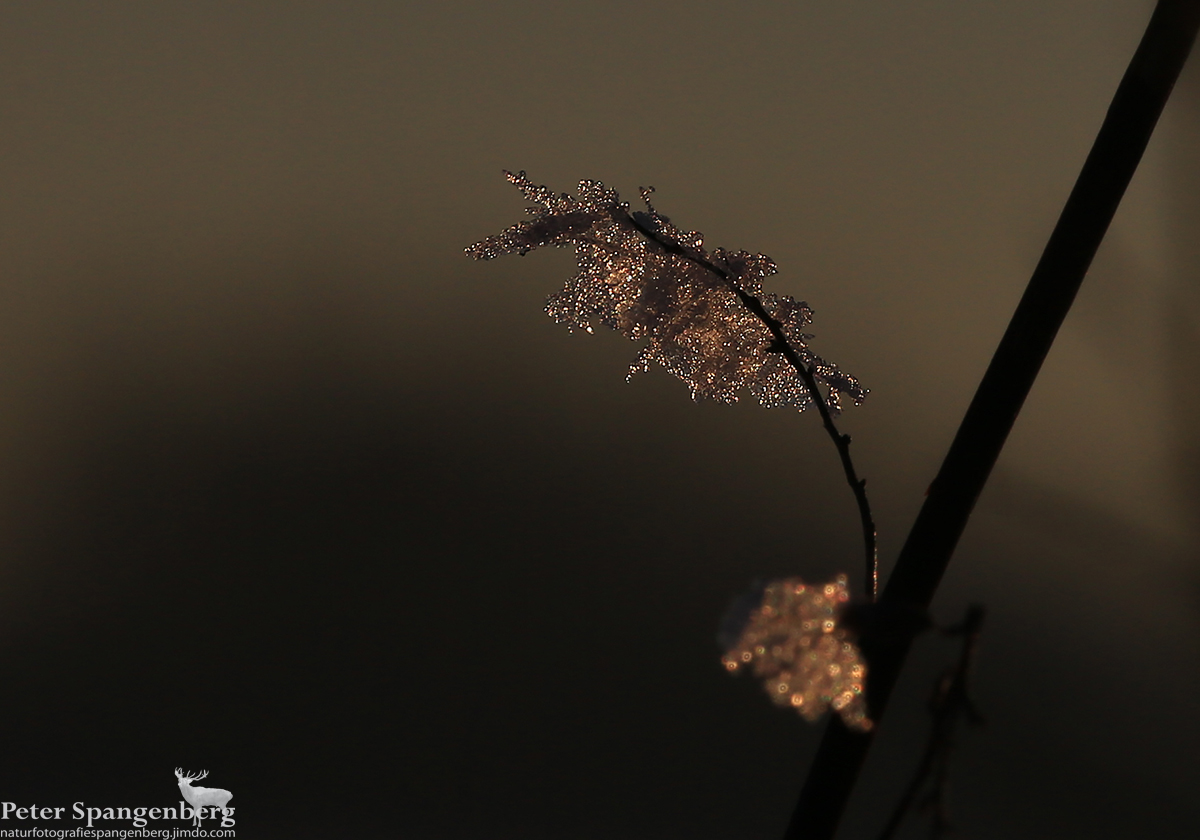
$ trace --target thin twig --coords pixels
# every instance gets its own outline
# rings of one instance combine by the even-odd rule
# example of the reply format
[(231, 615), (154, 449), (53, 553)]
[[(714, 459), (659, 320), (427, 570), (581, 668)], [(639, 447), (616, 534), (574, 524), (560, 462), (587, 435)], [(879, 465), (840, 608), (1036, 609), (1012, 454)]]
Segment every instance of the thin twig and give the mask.
[(949, 635), (963, 635), (963, 645), (958, 661), (939, 680), (929, 704), (933, 721), (928, 741), (917, 769), (877, 840), (890, 840), (911, 808), (921, 788), (932, 775), (935, 781), (927, 802), (934, 809), (932, 837), (941, 837), (949, 828), (947, 793), (949, 762), (955, 727), (960, 717), (966, 717), (970, 723), (980, 724), (982, 720), (969, 695), (968, 680), (977, 650), (984, 616), (984, 608), (973, 604), (961, 624), (946, 631)]
[(865, 566), (865, 587), (868, 599), (874, 603), (877, 595), (878, 571), (877, 532), (865, 490), (866, 480), (858, 477), (850, 453), (851, 437), (837, 429), (830, 410), (818, 387), (815, 375), (815, 365), (810, 366), (805, 363), (787, 337), (780, 322), (768, 313), (760, 300), (740, 287), (727, 271), (708, 260), (688, 252), (677, 243), (660, 238), (656, 233), (631, 214), (625, 215), (637, 231), (669, 253), (692, 262), (720, 278), (731, 291), (735, 293), (744, 306), (766, 326), (773, 339), (772, 349), (781, 353), (799, 374), (820, 414), (822, 425), (837, 449), (845, 477), (856, 499), (864, 542)]
[[(879, 603), (927, 609), (983, 487), (1115, 213), (1200, 28), (1200, 0), (1159, 0), (1140, 44), (1118, 88), (1099, 133), (1035, 271), (990, 364), (900, 554)], [(830, 840), (834, 835), (878, 726), (869, 733), (850, 732), (836, 716), (828, 725), (785, 834), (786, 840)], [(870, 669), (867, 695), (873, 721), (880, 722), (912, 642), (912, 635), (898, 634), (887, 640), (861, 640)]]

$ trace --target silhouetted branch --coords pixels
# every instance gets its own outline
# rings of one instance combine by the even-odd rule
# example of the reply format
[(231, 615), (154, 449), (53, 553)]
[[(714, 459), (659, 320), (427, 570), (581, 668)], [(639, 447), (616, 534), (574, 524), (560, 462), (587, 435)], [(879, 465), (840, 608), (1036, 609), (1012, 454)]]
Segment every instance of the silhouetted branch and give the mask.
[[(1119, 86), (1095, 142), (1036, 269), (976, 393), (898, 559), (879, 603), (928, 608), (971, 512), (1134, 173), (1200, 27), (1200, 0), (1159, 0), (1138, 48)], [(827, 840), (833, 836), (873, 739), (873, 733), (852, 733), (836, 718), (829, 723), (786, 832), (786, 840)], [(873, 721), (880, 722), (913, 638), (901, 635), (895, 639), (862, 639), (869, 667), (867, 692)]]
[(746, 291), (720, 266), (687, 251), (675, 242), (657, 236), (656, 232), (641, 222), (635, 214), (629, 214), (629, 222), (643, 235), (670, 253), (698, 265), (721, 279), (749, 311), (765, 325), (774, 340), (773, 349), (784, 356), (804, 382), (821, 417), (823, 426), (837, 449), (845, 477), (854, 495), (858, 509), (864, 542), (865, 564), (865, 589), (868, 599), (873, 602), (877, 597), (878, 567), (877, 533), (865, 487), (867, 481), (858, 477), (850, 453), (851, 436), (840, 433), (835, 424), (830, 409), (818, 388), (814, 369), (805, 363), (788, 339), (780, 322), (769, 314), (759, 299)]

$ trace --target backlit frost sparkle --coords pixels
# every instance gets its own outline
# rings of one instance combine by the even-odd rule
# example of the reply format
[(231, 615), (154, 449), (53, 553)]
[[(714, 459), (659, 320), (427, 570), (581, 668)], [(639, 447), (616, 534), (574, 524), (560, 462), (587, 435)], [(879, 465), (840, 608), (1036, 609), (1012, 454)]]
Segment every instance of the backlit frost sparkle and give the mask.
[(851, 633), (838, 620), (849, 598), (846, 575), (839, 575), (833, 582), (811, 586), (797, 577), (776, 581), (766, 587), (760, 605), (752, 612), (740, 636), (721, 660), (731, 674), (747, 667), (762, 679), (767, 693), (776, 704), (793, 708), (807, 720), (814, 721), (830, 708), (838, 713), (848, 728), (867, 732), (873, 725), (867, 714), (864, 687), (867, 669)]
[(777, 321), (801, 360), (828, 389), (827, 403), (836, 412), (844, 393), (857, 405), (867, 394), (857, 380), (808, 350), (805, 329), (813, 315), (808, 306), (789, 297), (763, 293), (762, 280), (777, 272), (775, 263), (764, 255), (720, 249), (704, 250), (702, 234), (677, 228), (649, 203), (649, 190), (642, 191), (647, 211), (630, 213), (629, 205), (598, 181), (582, 180), (575, 196), (535, 185), (523, 173), (504, 173), (534, 206), (527, 210), (534, 217), (466, 248), (467, 256), (485, 260), (512, 253), (522, 254), (547, 245), (575, 247), (578, 271), (560, 292), (547, 299), (547, 313), (557, 321), (590, 332), (597, 322), (645, 344), (631, 366), (630, 375), (657, 363), (688, 384), (694, 399), (709, 398), (732, 404), (746, 388), (766, 407), (788, 406), (802, 410), (813, 402), (801, 378), (775, 346), (769, 330), (740, 300), (735, 288), (759, 299), (767, 313)]

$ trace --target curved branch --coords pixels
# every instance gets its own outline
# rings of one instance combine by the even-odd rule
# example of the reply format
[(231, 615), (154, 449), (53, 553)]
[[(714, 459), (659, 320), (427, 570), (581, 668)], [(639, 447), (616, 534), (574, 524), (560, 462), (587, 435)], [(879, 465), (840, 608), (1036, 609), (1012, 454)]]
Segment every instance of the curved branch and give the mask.
[(690, 253), (675, 242), (663, 239), (633, 215), (627, 213), (626, 217), (638, 232), (669, 253), (692, 262), (720, 278), (750, 312), (764, 324), (772, 336), (774, 349), (781, 353), (798, 373), (805, 385), (822, 419), (822, 425), (837, 449), (845, 477), (853, 492), (857, 505), (864, 542), (865, 566), (865, 588), (869, 601), (876, 600), (878, 582), (877, 533), (865, 487), (867, 481), (858, 477), (850, 453), (851, 437), (837, 429), (830, 410), (818, 387), (815, 375), (815, 366), (806, 365), (787, 337), (780, 322), (768, 313), (760, 300), (742, 289), (725, 270), (708, 260)]

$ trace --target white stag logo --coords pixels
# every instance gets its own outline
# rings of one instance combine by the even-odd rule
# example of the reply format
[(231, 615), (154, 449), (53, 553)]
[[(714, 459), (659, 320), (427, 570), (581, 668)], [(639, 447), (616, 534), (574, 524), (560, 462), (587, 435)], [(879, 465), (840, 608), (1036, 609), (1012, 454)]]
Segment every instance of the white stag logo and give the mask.
[(213, 808), (215, 818), (215, 810), (219, 809), (223, 815), (228, 815), (232, 812), (228, 807), (228, 803), (232, 796), (231, 792), (221, 789), (198, 787), (192, 787), (192, 782), (207, 777), (207, 771), (202, 771), (197, 775), (185, 775), (180, 767), (175, 772), (181, 794), (194, 811), (195, 825), (200, 827), (203, 808)]

